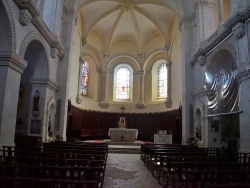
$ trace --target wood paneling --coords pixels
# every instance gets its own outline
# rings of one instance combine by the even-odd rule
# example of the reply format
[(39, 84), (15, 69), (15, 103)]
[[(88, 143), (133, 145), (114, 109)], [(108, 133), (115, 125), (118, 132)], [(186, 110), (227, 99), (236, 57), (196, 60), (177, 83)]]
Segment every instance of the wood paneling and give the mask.
[(80, 135), (81, 129), (102, 129), (105, 135), (103, 135), (104, 138), (108, 138), (108, 132), (109, 128), (114, 128), (118, 127), (118, 122), (120, 117), (125, 117), (127, 122), (127, 128), (133, 128), (138, 129), (138, 140), (153, 141), (153, 135), (157, 133), (157, 130), (167, 130), (168, 132), (172, 131), (173, 139), (174, 143), (179, 143), (181, 134), (181, 115), (178, 109), (171, 111), (156, 113), (120, 113), (108, 112), (92, 111), (80, 109), (76, 107), (72, 106), (68, 116), (67, 137), (75, 137)]

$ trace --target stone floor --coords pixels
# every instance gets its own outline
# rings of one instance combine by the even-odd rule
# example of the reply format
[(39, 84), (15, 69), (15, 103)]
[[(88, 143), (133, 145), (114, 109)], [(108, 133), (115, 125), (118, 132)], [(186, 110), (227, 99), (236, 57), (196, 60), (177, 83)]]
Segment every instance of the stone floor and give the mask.
[(144, 165), (140, 158), (140, 154), (129, 154), (113, 153), (109, 153), (108, 156), (104, 184), (104, 188), (161, 188), (157, 181), (148, 170)]

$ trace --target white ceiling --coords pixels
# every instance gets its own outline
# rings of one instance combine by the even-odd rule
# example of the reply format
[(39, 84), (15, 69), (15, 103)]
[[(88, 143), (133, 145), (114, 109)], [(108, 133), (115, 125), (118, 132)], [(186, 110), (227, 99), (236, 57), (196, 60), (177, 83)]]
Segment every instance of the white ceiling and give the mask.
[(165, 40), (164, 43), (168, 43), (171, 39), (169, 39), (173, 23), (182, 11), (181, 1), (179, 0), (106, 0), (83, 0), (79, 2), (78, 9), (81, 13), (84, 26), (82, 30), (85, 38), (92, 32), (96, 32), (102, 39), (107, 49), (108, 49), (115, 43), (122, 40), (134, 41), (140, 50), (145, 43), (145, 42), (155, 36), (159, 36)]

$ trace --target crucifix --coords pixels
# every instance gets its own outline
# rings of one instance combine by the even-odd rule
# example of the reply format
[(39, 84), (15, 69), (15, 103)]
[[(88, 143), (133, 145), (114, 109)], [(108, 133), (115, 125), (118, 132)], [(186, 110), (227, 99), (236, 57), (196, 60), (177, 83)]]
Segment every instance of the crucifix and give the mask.
[(122, 107), (120, 108), (122, 111), (123, 114), (123, 110), (127, 109), (122, 105)]

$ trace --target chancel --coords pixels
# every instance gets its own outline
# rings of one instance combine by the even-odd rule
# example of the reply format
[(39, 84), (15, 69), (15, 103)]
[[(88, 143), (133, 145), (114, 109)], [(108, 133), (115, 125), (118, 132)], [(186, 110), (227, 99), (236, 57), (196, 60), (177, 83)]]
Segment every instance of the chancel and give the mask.
[[(250, 0), (149, 0), (145, 1), (125, 0), (0, 0), (0, 142), (0, 146), (32, 145), (36, 147), (53, 142), (77, 142), (82, 144), (88, 142), (121, 142), (132, 145), (138, 143), (163, 144), (169, 147), (178, 146), (183, 148), (193, 146), (200, 149), (215, 148), (220, 152), (227, 150), (235, 156), (250, 156), (250, 104), (250, 39)], [(210, 187), (204, 183), (219, 182), (210, 180), (193, 186)], [(232, 167), (229, 174), (237, 173), (230, 164), (225, 166)], [(191, 171), (188, 177), (193, 177), (199, 173)], [(168, 134), (158, 134), (159, 130), (165, 130)], [(146, 166), (151, 166), (147, 155)], [(0, 181), (3, 174), (0, 169)], [(241, 167), (246, 170), (243, 175), (250, 169)], [(205, 177), (216, 177), (210, 174)], [(169, 177), (175, 177), (168, 173)], [(238, 174), (234, 176), (243, 177)]]

